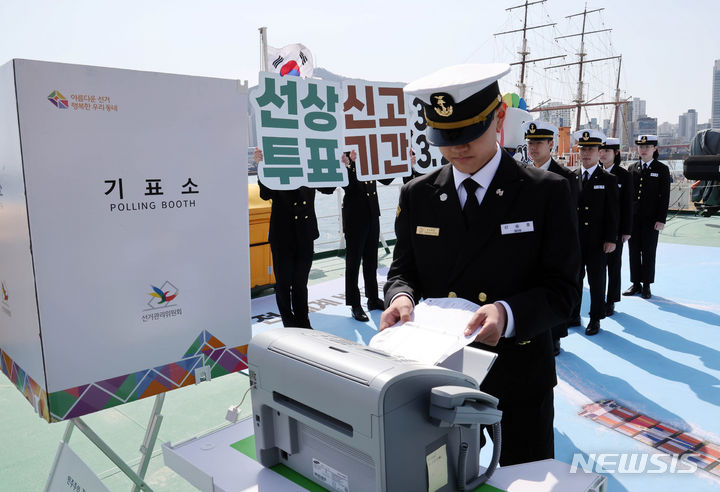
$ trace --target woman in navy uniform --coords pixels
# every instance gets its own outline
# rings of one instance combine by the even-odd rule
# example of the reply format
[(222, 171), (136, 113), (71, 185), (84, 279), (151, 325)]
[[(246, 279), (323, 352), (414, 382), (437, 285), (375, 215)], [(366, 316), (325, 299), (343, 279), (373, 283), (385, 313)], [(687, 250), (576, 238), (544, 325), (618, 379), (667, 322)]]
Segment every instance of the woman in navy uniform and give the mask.
[(628, 169), (632, 176), (634, 187), (633, 214), (633, 224), (632, 235), (629, 241), (629, 254), (631, 279), (632, 285), (622, 294), (628, 296), (640, 293), (644, 299), (651, 299), (650, 284), (654, 282), (655, 273), (656, 250), (660, 231), (664, 228), (669, 204), (670, 184), (670, 175), (668, 167), (657, 159), (657, 135), (640, 135), (636, 141), (641, 160), (633, 164)]
[[(600, 328), (600, 320), (606, 317), (605, 295), (606, 281), (607, 255), (615, 250), (618, 233), (618, 220), (619, 212), (617, 182), (615, 176), (605, 171), (599, 163), (599, 149), (606, 137), (600, 131), (591, 129), (576, 131), (573, 135), (580, 149), (581, 166), (575, 171), (582, 184), (578, 205), (578, 224), (582, 254), (581, 283), (587, 270), (591, 301), (590, 306), (590, 320), (585, 331), (586, 335), (596, 335)], [(580, 305), (578, 305), (576, 313), (579, 317)]]
[[(363, 270), (364, 287), (368, 310), (384, 310), (384, 303), (379, 297), (377, 279), (378, 247), (380, 228), (379, 220), (380, 211), (375, 180), (365, 181), (358, 181), (355, 167), (357, 154), (355, 150), (343, 153), (342, 160), (348, 169), (348, 184), (344, 189), (342, 212), (343, 228), (346, 244), (345, 282), (346, 305), (351, 306), (352, 318), (365, 323), (369, 318), (362, 308), (358, 279), (361, 262)], [(390, 184), (391, 180), (380, 180), (384, 184)]]
[(606, 301), (606, 316), (613, 316), (615, 303), (620, 301), (621, 286), (620, 288), (623, 244), (632, 236), (632, 211), (633, 189), (632, 177), (628, 171), (621, 166), (620, 143), (618, 138), (607, 138), (605, 144), (600, 147), (600, 161), (606, 171), (614, 175), (617, 180), (619, 199), (619, 228), (615, 251), (607, 255), (607, 267), (608, 279)]
[[(268, 239), (271, 249), (275, 279), (275, 289), (276, 301), (284, 327), (296, 327), (312, 329), (309, 318), (307, 285), (314, 251), (314, 241), (319, 235), (314, 205), (316, 189), (305, 187), (300, 187), (294, 190), (271, 190), (259, 181), (260, 197), (265, 200), (272, 200)], [(253, 158), (256, 163), (263, 159), (262, 150), (256, 149)], [(320, 189), (322, 193), (331, 194), (333, 189)]]
[[(526, 123), (522, 126), (527, 145), (528, 153), (535, 168), (545, 170), (559, 175), (566, 179), (570, 188), (572, 207), (577, 207), (579, 188), (578, 176), (566, 167), (559, 164), (550, 156), (554, 146), (554, 140), (557, 130), (555, 126), (545, 121), (537, 120)], [(552, 333), (554, 352), (556, 356), (560, 354), (561, 344), (560, 339), (568, 336), (568, 326), (580, 325), (579, 319), (577, 322), (573, 321), (564, 322), (552, 328)]]
[(498, 353), (498, 358), (480, 388), (499, 398), (502, 415), (502, 466), (553, 457), (553, 390), (556, 380), (551, 328), (567, 320), (576, 301), (579, 261), (577, 233), (567, 181), (552, 173), (540, 173), (523, 167), (497, 145), (496, 135), (502, 128), (506, 111), (496, 81), (511, 69), (505, 64), (451, 66), (405, 86), (405, 93), (422, 101), (428, 126), (428, 139), (451, 163), (402, 186), (395, 226), (397, 240), (385, 290), (386, 309), (381, 316), (381, 329), (410, 320), (415, 303), (424, 298), (460, 296), (481, 305), (465, 329), (466, 336), (478, 331), (475, 341), (478, 347)]

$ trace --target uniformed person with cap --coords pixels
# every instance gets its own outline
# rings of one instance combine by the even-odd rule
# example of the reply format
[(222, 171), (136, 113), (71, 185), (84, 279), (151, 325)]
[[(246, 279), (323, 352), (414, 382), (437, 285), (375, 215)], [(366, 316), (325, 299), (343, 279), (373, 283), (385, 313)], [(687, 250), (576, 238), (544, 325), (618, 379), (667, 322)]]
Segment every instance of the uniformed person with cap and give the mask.
[(502, 466), (553, 457), (553, 390), (556, 380), (551, 328), (567, 320), (578, 299), (579, 248), (568, 182), (553, 173), (542, 173), (525, 168), (499, 147), (495, 136), (502, 129), (505, 113), (497, 81), (511, 69), (505, 64), (451, 66), (406, 85), (405, 93), (422, 101), (428, 126), (428, 138), (451, 164), (406, 183), (401, 189), (395, 227), (397, 241), (385, 288), (386, 309), (381, 316), (381, 329), (410, 320), (415, 303), (424, 298), (461, 297), (481, 305), (465, 329), (466, 336), (478, 330), (476, 346), (499, 354), (495, 363), (480, 388), (499, 398), (502, 415)]
[[(377, 185), (375, 180), (365, 181), (358, 180), (356, 172), (356, 160), (357, 154), (355, 150), (343, 154), (342, 160), (348, 169), (348, 185), (344, 187), (344, 195), (342, 205), (342, 215), (343, 227), (346, 243), (345, 274), (345, 285), (346, 305), (350, 306), (352, 318), (365, 323), (370, 320), (362, 307), (358, 279), (361, 262), (363, 271), (364, 287), (368, 310), (384, 310), (384, 302), (379, 298), (377, 278), (378, 248), (380, 229), (380, 211), (377, 193)], [(393, 179), (379, 180), (387, 186)]]
[(606, 300), (606, 316), (613, 316), (615, 303), (620, 301), (621, 288), (620, 284), (623, 246), (632, 235), (632, 211), (633, 189), (632, 177), (628, 171), (621, 166), (620, 141), (616, 138), (608, 137), (600, 149), (600, 161), (606, 171), (614, 175), (617, 180), (619, 199), (619, 231), (615, 251), (607, 255), (607, 270), (608, 278)]
[(632, 236), (629, 241), (630, 274), (632, 285), (622, 294), (628, 296), (640, 293), (644, 299), (651, 299), (650, 284), (654, 282), (656, 253), (659, 232), (664, 228), (669, 204), (670, 186), (670, 177), (669, 168), (663, 163), (657, 160), (658, 155), (657, 146), (658, 140), (656, 135), (640, 135), (636, 140), (640, 160), (628, 167), (633, 179), (634, 188)]
[[(600, 320), (606, 317), (605, 298), (607, 255), (615, 250), (618, 233), (619, 206), (618, 201), (617, 180), (615, 176), (605, 171), (599, 163), (600, 148), (605, 140), (604, 134), (596, 129), (578, 130), (573, 136), (579, 146), (581, 166), (574, 171), (582, 183), (577, 210), (582, 262), (581, 271), (581, 283), (587, 271), (591, 302), (589, 311), (590, 319), (585, 331), (586, 335), (596, 335), (600, 328)], [(580, 305), (577, 305), (576, 316), (580, 315)]]
[[(551, 153), (554, 147), (557, 128), (550, 123), (539, 120), (527, 122), (522, 126), (527, 146), (528, 154), (535, 168), (556, 173), (567, 180), (570, 190), (573, 207), (577, 207), (578, 195), (580, 190), (578, 176), (568, 168), (558, 163), (552, 158)], [(568, 326), (573, 326), (581, 323), (567, 321), (552, 328), (552, 333), (555, 355), (559, 355), (561, 347), (560, 338), (568, 336)]]
[[(316, 189), (301, 186), (294, 190), (272, 190), (259, 181), (260, 197), (264, 200), (272, 200), (268, 239), (271, 249), (275, 279), (275, 291), (276, 301), (284, 327), (312, 328), (309, 318), (308, 297), (307, 287), (314, 249), (314, 240), (319, 237), (319, 233), (314, 205)], [(256, 149), (253, 158), (256, 163), (263, 159), (262, 150)], [(334, 189), (319, 189), (322, 193), (331, 194)]]

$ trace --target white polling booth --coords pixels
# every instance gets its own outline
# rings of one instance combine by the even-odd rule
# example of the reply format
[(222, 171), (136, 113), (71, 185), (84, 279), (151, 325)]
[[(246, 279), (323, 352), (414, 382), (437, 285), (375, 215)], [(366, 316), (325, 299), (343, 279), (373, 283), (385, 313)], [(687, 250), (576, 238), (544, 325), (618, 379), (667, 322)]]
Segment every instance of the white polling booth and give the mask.
[(3, 371), (48, 422), (65, 420), (246, 368), (246, 345), (251, 337), (248, 241), (247, 148), (247, 86), (237, 81), (15, 59), (0, 67), (0, 358)]

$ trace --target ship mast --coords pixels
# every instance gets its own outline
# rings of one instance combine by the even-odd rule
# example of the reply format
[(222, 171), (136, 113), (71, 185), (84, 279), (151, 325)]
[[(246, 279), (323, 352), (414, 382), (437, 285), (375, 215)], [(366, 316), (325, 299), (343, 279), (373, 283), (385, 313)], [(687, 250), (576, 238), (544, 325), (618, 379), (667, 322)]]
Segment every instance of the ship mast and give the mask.
[(543, 3), (547, 0), (530, 1), (526, 0), (524, 4), (519, 5), (505, 9), (507, 12), (519, 8), (524, 8), (524, 17), (523, 28), (493, 34), (496, 36), (519, 32), (523, 33), (522, 47), (518, 54), (521, 55), (521, 61), (509, 64), (512, 65), (521, 65), (520, 77), (517, 86), (519, 90), (519, 94), (521, 98), (525, 98), (526, 93), (525, 74), (525, 66), (529, 63), (557, 58), (564, 58), (566, 55), (561, 55), (528, 60), (527, 57), (530, 53), (528, 49), (527, 38), (527, 31), (540, 28), (554, 26), (556, 23), (534, 26), (527, 26), (527, 15), (529, 6), (537, 4)]
[[(605, 8), (596, 9), (588, 11), (586, 6), (584, 10), (585, 11), (565, 17), (569, 19), (581, 15), (583, 16), (582, 29), (581, 33), (572, 34), (554, 38), (557, 40), (565, 38), (580, 36), (580, 49), (577, 54), (579, 59), (578, 62), (564, 64), (546, 67), (545, 70), (575, 65), (579, 65), (577, 96), (576, 94), (575, 105), (565, 106), (555, 106), (551, 109), (568, 109), (572, 108), (576, 109), (576, 130), (580, 129), (581, 108), (593, 105), (612, 105), (627, 104), (627, 101), (619, 101), (619, 68), (618, 71), (618, 87), (616, 90), (616, 100), (612, 102), (593, 103), (585, 102), (583, 98), (583, 67), (585, 64), (614, 59), (621, 59), (621, 56), (614, 56), (590, 60), (586, 60), (585, 44), (585, 35), (610, 31), (613, 29), (605, 29), (585, 32), (587, 14), (601, 11)], [(545, 108), (535, 108), (529, 111), (537, 111)], [(593, 100), (599, 97), (597, 95)], [(615, 133), (615, 124), (613, 131)]]
[(616, 91), (614, 112), (614, 116), (612, 134), (613, 137), (617, 137), (617, 129), (618, 117), (620, 98), (620, 75), (622, 60), (622, 56), (620, 56), (619, 60), (617, 78)]

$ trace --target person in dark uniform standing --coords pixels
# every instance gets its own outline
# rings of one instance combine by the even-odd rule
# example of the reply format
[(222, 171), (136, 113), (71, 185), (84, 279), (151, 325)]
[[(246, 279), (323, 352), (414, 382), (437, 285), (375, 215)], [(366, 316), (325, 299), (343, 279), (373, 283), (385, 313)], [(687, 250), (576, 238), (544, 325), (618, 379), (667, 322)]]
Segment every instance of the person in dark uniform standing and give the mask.
[[(375, 181), (359, 181), (356, 172), (356, 151), (343, 153), (342, 161), (348, 169), (348, 184), (344, 189), (342, 212), (343, 229), (346, 242), (345, 283), (346, 304), (351, 306), (352, 318), (365, 323), (369, 318), (362, 308), (358, 279), (361, 261), (363, 270), (364, 287), (368, 310), (384, 310), (384, 303), (379, 297), (377, 280), (378, 246), (380, 227), (379, 221), (380, 211), (377, 194), (377, 186)], [(380, 181), (384, 184), (389, 184), (393, 179)]]
[(606, 171), (614, 175), (617, 180), (619, 199), (619, 226), (618, 239), (615, 250), (607, 255), (607, 266), (608, 280), (606, 300), (606, 316), (613, 316), (615, 304), (621, 300), (620, 294), (621, 290), (620, 286), (623, 244), (631, 237), (632, 229), (632, 211), (633, 189), (632, 177), (628, 171), (621, 166), (620, 143), (618, 138), (607, 138), (605, 144), (600, 147), (600, 161)]
[[(555, 173), (566, 179), (569, 185), (573, 210), (577, 207), (579, 188), (578, 176), (566, 167), (559, 164), (550, 156), (554, 146), (554, 140), (557, 130), (555, 126), (545, 121), (538, 120), (525, 123), (522, 127), (527, 145), (528, 153), (535, 168)], [(555, 356), (560, 353), (561, 345), (560, 339), (568, 336), (568, 326), (574, 326), (568, 321), (553, 327), (552, 332), (554, 351)], [(579, 320), (576, 324), (580, 324)]]
[[(617, 180), (615, 176), (605, 171), (599, 163), (599, 150), (606, 137), (598, 130), (590, 129), (577, 131), (573, 135), (580, 149), (581, 166), (575, 172), (581, 182), (581, 190), (578, 203), (578, 222), (582, 260), (581, 275), (581, 283), (587, 271), (591, 302), (589, 314), (590, 320), (585, 331), (586, 336), (598, 334), (600, 327), (600, 320), (606, 317), (605, 299), (607, 255), (615, 250), (618, 233), (618, 222), (619, 212)], [(579, 303), (575, 314), (579, 317), (580, 307)]]
[(633, 164), (628, 169), (633, 179), (634, 190), (632, 235), (629, 241), (629, 254), (631, 279), (632, 285), (622, 294), (628, 296), (640, 293), (645, 300), (652, 297), (650, 286), (654, 281), (657, 243), (660, 231), (664, 228), (669, 204), (670, 186), (670, 177), (669, 168), (663, 163), (657, 160), (658, 155), (657, 146), (658, 140), (656, 135), (640, 135), (636, 141), (641, 160)]
[(553, 391), (556, 381), (551, 328), (566, 321), (578, 299), (579, 246), (568, 182), (555, 174), (525, 168), (499, 147), (495, 136), (503, 127), (505, 112), (497, 80), (511, 70), (508, 64), (450, 66), (405, 86), (405, 94), (421, 99), (428, 124), (428, 138), (451, 164), (407, 182), (401, 189), (395, 225), (397, 240), (385, 290), (386, 309), (381, 316), (381, 330), (411, 319), (415, 303), (426, 297), (460, 297), (482, 305), (465, 328), (465, 336), (476, 333), (475, 346), (498, 353), (497, 359), (480, 388), (498, 398), (502, 416), (502, 445), (500, 462), (502, 466), (554, 457)]
[[(314, 251), (314, 241), (319, 235), (314, 205), (316, 189), (305, 187), (300, 187), (294, 190), (272, 190), (259, 181), (260, 197), (264, 200), (272, 200), (268, 240), (270, 244), (276, 282), (275, 289), (276, 301), (284, 327), (296, 327), (312, 329), (309, 318), (307, 285)], [(256, 163), (263, 160), (262, 150), (256, 149), (253, 158)], [(320, 189), (322, 193), (331, 194), (333, 189)]]

